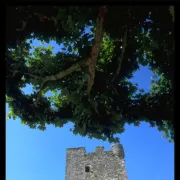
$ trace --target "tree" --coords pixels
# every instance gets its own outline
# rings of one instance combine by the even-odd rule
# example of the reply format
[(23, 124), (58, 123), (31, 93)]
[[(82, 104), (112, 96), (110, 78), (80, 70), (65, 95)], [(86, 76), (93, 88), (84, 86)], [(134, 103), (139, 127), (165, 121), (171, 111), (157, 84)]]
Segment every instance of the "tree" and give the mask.
[[(53, 124), (56, 126), (61, 127), (68, 122), (74, 122), (73, 133), (92, 138), (107, 139), (111, 142), (116, 141), (115, 134), (124, 132), (124, 127), (125, 123), (133, 124), (137, 126), (143, 121), (149, 122), (153, 126), (157, 126), (159, 130), (164, 131), (167, 138), (174, 139), (173, 112), (173, 67), (174, 43), (173, 39), (174, 33), (172, 15), (172, 10), (167, 6), (92, 6), (68, 6), (56, 7), (58, 6), (46, 7), (31, 6), (17, 7), (8, 7), (7, 19), (6, 58), (7, 69), (6, 78), (6, 94), (7, 100), (10, 110), (8, 117), (20, 117), (21, 121), (32, 128), (38, 128), (45, 131), (45, 124)], [(138, 92), (138, 85), (130, 82), (129, 79), (133, 77), (133, 73), (139, 68), (139, 65), (148, 65), (150, 69), (158, 75), (158, 79), (153, 80), (153, 87), (151, 91), (146, 93)], [(63, 44), (63, 49), (54, 56), (52, 52), (52, 47), (38, 47), (34, 49), (33, 54), (30, 50), (30, 44), (33, 39), (37, 39), (44, 43), (54, 39), (58, 44)], [(21, 90), (27, 84), (32, 84), (35, 91), (30, 95), (23, 94)], [(51, 91), (55, 95), (48, 98), (44, 95), (47, 91)]]

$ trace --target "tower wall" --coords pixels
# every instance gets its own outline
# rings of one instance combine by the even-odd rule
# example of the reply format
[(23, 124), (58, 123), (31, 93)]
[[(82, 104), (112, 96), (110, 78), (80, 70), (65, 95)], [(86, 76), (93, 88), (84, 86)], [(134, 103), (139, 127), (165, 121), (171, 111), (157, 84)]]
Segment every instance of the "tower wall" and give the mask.
[[(66, 180), (127, 180), (124, 158), (124, 151), (122, 146), (114, 146), (116, 151), (111, 147), (111, 151), (104, 151), (104, 147), (99, 146), (95, 148), (95, 152), (90, 153), (86, 153), (85, 148), (71, 148), (67, 149), (66, 156)], [(117, 150), (117, 147), (121, 148)]]

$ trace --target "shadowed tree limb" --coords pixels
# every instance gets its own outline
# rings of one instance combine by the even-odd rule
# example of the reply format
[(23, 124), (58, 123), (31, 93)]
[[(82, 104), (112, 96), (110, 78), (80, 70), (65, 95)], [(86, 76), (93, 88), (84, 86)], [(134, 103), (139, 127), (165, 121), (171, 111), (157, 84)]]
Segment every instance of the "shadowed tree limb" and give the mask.
[(91, 55), (88, 60), (89, 72), (88, 87), (87, 89), (89, 97), (90, 95), (90, 94), (92, 87), (94, 83), (95, 72), (97, 60), (99, 55), (101, 46), (102, 38), (103, 24), (105, 12), (107, 11), (105, 6), (99, 8), (99, 13), (98, 17), (96, 21), (96, 27), (95, 38), (95, 42), (93, 46), (92, 47)]
[(112, 80), (112, 84), (113, 83), (115, 79), (119, 74), (121, 69), (121, 65), (123, 60), (125, 51), (127, 44), (127, 33), (128, 29), (126, 28), (125, 34), (123, 38), (122, 52), (120, 57), (118, 57), (118, 67), (116, 71), (116, 73)]

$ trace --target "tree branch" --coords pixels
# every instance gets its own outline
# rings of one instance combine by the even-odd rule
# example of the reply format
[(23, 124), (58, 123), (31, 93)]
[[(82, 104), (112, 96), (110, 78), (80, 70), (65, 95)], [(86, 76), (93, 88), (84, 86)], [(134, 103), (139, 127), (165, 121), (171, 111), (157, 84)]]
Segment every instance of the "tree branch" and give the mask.
[(120, 57), (118, 57), (118, 69), (117, 67), (116, 73), (112, 80), (112, 84), (114, 82), (115, 78), (119, 75), (121, 67), (122, 62), (124, 57), (125, 50), (127, 45), (127, 33), (128, 29), (126, 29), (125, 34), (123, 38), (122, 52)]
[(96, 27), (95, 38), (95, 42), (93, 46), (92, 45), (91, 55), (89, 59), (88, 57), (89, 74), (90, 76), (88, 80), (88, 95), (90, 95), (90, 92), (94, 83), (95, 71), (96, 65), (100, 50), (101, 46), (102, 39), (103, 23), (104, 19), (104, 15), (106, 11), (106, 8), (104, 6), (99, 8), (99, 13), (98, 17), (96, 21)]
[(46, 83), (49, 81), (55, 81), (60, 79), (68, 75), (77, 70), (83, 65), (87, 65), (87, 60), (82, 60), (74, 64), (70, 67), (65, 70), (54, 75), (42, 77), (40, 76), (34, 75), (28, 72), (25, 73), (18, 71), (14, 71), (8, 70), (13, 73), (13, 74), (12, 78), (13, 77), (18, 73), (23, 73), (25, 75), (27, 75), (36, 79), (40, 79), (42, 82), (40, 86), (39, 95), (41, 95), (45, 84)]
[(42, 90), (46, 82), (47, 83), (49, 81), (55, 81), (60, 79), (66, 76), (79, 69), (82, 65), (86, 65), (87, 64), (87, 60), (82, 60), (74, 64), (69, 68), (65, 70), (54, 75), (44, 77), (42, 83), (41, 82), (40, 94)]

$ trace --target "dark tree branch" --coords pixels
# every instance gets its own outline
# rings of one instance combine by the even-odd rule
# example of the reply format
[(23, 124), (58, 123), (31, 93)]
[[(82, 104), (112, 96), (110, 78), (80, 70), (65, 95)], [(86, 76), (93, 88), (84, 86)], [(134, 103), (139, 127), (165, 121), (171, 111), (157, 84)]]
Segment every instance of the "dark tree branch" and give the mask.
[(95, 42), (93, 46), (92, 47), (91, 55), (89, 59), (88, 60), (89, 70), (89, 74), (90, 76), (88, 80), (88, 95), (90, 95), (90, 92), (94, 83), (95, 71), (96, 65), (100, 50), (101, 46), (102, 38), (103, 24), (105, 12), (107, 11), (106, 6), (105, 8), (104, 6), (99, 8), (99, 13), (98, 17), (96, 21), (96, 27), (95, 38)]
[(112, 80), (112, 84), (116, 78), (119, 74), (121, 69), (121, 65), (123, 60), (125, 51), (127, 44), (127, 33), (128, 29), (126, 29), (125, 34), (123, 38), (122, 52), (120, 57), (118, 57), (118, 67), (116, 71), (116, 73)]

